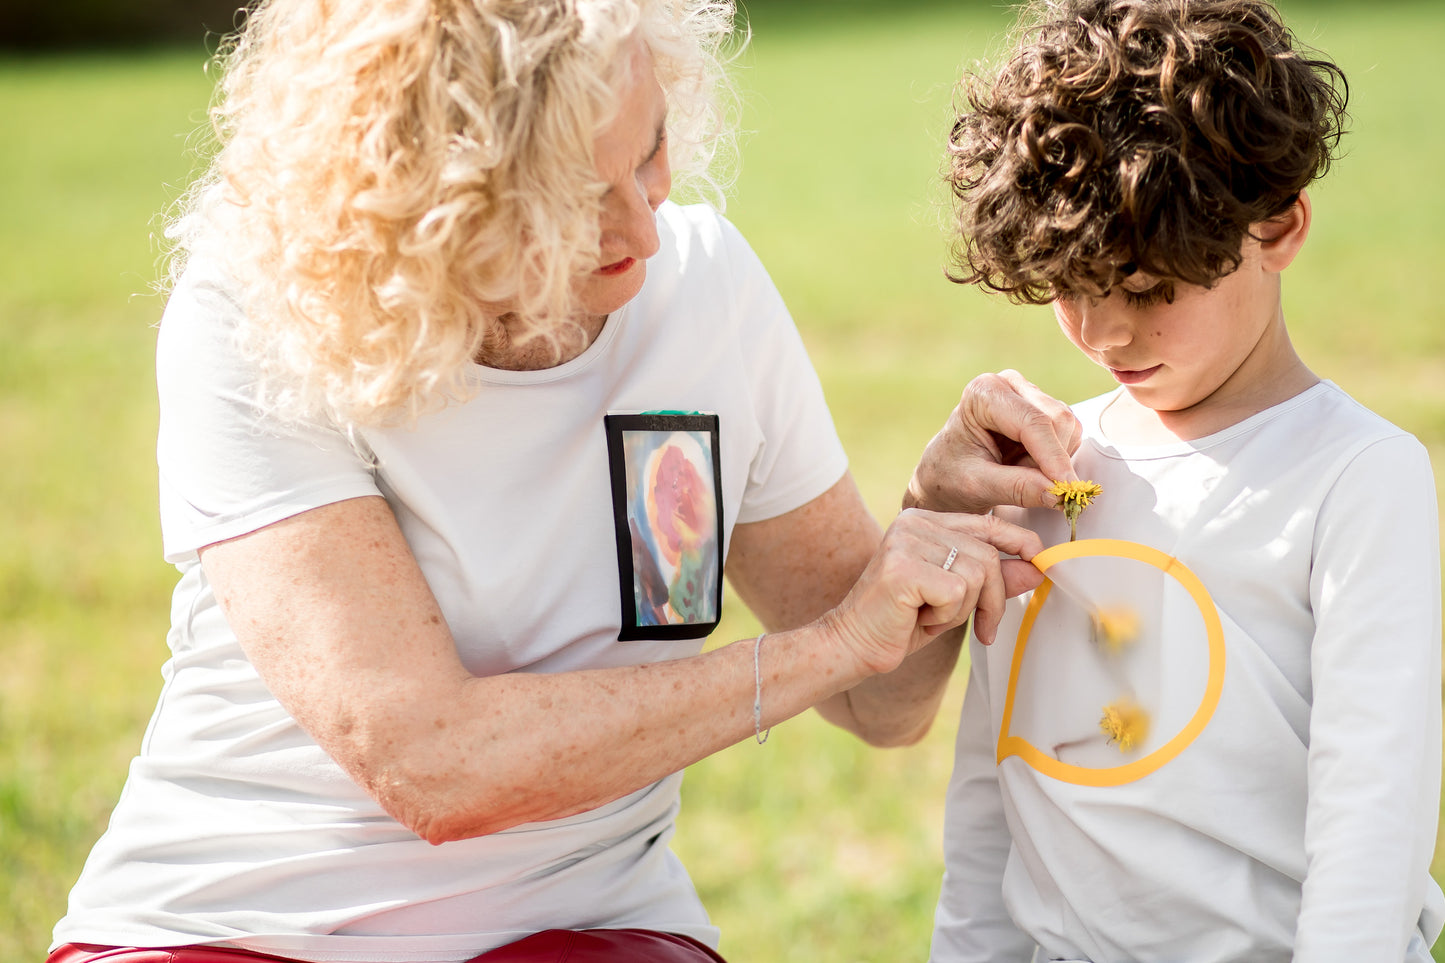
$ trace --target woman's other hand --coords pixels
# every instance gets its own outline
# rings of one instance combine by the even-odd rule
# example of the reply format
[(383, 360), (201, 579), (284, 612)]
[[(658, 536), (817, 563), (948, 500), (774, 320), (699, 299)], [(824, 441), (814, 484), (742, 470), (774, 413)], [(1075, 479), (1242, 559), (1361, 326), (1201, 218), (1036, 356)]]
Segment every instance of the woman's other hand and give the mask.
[(903, 511), (889, 528), (880, 547), (845, 600), (823, 620), (858, 659), (861, 676), (891, 672), (907, 657), (932, 641), (934, 637), (973, 618), (976, 635), (986, 644), (991, 643), (1003, 614), (1006, 599), (1036, 587), (1043, 577), (1029, 561), (1043, 547), (1036, 533), (990, 516), (938, 513), (913, 509)]
[(1047, 492), (1055, 480), (1075, 479), (1070, 457), (1081, 441), (1081, 427), (1068, 406), (1042, 392), (1015, 370), (978, 376), (969, 383), (947, 422), (925, 449), (908, 486), (903, 505), (947, 512), (987, 513), (997, 506), (1052, 507), (1056, 499)]

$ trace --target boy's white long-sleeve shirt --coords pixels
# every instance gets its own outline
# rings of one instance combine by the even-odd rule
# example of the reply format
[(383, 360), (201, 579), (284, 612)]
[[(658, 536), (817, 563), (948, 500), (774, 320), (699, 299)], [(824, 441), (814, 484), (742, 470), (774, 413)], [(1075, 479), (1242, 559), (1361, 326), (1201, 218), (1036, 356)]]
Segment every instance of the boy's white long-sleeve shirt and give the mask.
[[(1075, 460), (1079, 476), (1100, 482), (1104, 492), (1079, 520), (1079, 539), (1116, 538), (1148, 547), (1183, 565), (1184, 573), (1118, 557), (1073, 559), (1049, 570), (1055, 587), (1020, 637), (1029, 597), (1013, 600), (993, 647), (974, 643), (945, 823), (946, 870), (933, 939), (932, 963), (1017, 960), (1160, 961), (1425, 961), (1445, 919), (1445, 898), (1428, 873), (1439, 816), (1441, 761), (1440, 571), (1436, 495), (1428, 458), (1420, 443), (1323, 382), (1294, 398), (1202, 440), (1150, 448), (1112, 446), (1098, 428), (1112, 393), (1076, 407), (1087, 437)], [(1149, 711), (1152, 724), (1141, 745), (1124, 753), (1098, 727), (1103, 706), (1128, 695)], [(1116, 655), (1091, 637), (1090, 608), (1130, 609), (1140, 620), (1138, 639)], [(1062, 513), (1041, 510), (1019, 513), (1051, 545), (1069, 539)], [(1191, 572), (1213, 603), (1200, 606), (1186, 589)], [(1206, 608), (1217, 610), (1219, 646), (1210, 648)], [(1210, 666), (1223, 680), (1211, 696)]]

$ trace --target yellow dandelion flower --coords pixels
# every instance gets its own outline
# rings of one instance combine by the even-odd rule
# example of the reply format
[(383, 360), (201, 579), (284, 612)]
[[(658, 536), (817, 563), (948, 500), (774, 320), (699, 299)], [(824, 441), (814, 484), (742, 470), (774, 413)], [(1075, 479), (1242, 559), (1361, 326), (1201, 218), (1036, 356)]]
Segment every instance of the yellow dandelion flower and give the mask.
[(1092, 616), (1094, 641), (1111, 654), (1118, 654), (1137, 639), (1140, 629), (1140, 618), (1131, 608), (1121, 607), (1099, 609)]
[(1090, 505), (1093, 499), (1102, 493), (1102, 486), (1090, 480), (1068, 481), (1056, 481), (1048, 493), (1056, 496), (1058, 500), (1056, 507), (1062, 509), (1070, 525), (1070, 541), (1076, 540), (1076, 521), (1081, 512)]
[(1127, 696), (1104, 707), (1103, 714), (1099, 724), (1101, 730), (1107, 735), (1109, 744), (1115, 744), (1122, 753), (1137, 747), (1147, 737), (1150, 721), (1147, 711)]

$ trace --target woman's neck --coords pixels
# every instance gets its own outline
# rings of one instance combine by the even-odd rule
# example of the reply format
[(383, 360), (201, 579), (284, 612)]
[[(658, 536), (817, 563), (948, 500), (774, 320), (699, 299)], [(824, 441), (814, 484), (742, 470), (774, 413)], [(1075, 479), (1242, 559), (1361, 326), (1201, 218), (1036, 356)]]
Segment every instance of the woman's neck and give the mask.
[(531, 326), (512, 314), (500, 316), (473, 359), (479, 365), (501, 370), (522, 371), (540, 371), (563, 365), (584, 353), (599, 338), (608, 316), (586, 316), (579, 320), (559, 323), (544, 329)]

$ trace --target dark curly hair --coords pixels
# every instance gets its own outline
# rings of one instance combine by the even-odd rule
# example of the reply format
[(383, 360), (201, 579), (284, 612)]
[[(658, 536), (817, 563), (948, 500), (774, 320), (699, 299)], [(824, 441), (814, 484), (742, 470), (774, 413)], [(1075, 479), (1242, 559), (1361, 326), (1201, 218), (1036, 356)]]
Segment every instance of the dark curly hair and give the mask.
[(1026, 9), (1021, 43), (991, 82), (977, 77), (965, 79), (966, 105), (950, 135), (947, 177), (956, 200), (957, 239), (950, 279), (1004, 293), (1017, 302), (1041, 304), (1066, 296), (1103, 296), (1135, 270), (1188, 284), (1209, 285), (1238, 267), (1249, 226), (1285, 212), (1305, 186), (1328, 170), (1342, 134), (1349, 88), (1341, 69), (1321, 56), (1306, 55), (1267, 0), (1037, 0)]

